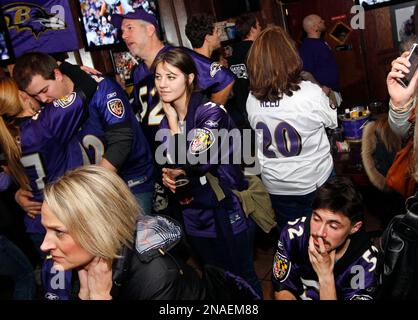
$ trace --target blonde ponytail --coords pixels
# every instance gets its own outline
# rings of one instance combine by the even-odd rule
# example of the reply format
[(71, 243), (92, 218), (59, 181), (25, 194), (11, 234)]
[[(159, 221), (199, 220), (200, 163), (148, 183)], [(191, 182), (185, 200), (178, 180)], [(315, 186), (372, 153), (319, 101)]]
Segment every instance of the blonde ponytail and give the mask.
[(22, 155), (20, 146), (17, 140), (20, 136), (17, 134), (13, 134), (10, 129), (10, 125), (8, 125), (4, 119), (4, 115), (14, 116), (18, 114), (22, 109), (20, 101), (18, 98), (18, 88), (12, 79), (8, 78), (4, 78), (0, 80), (0, 150), (4, 153), (10, 172), (21, 188), (28, 189), (29, 185), (29, 180), (25, 173), (24, 168), (20, 160)]

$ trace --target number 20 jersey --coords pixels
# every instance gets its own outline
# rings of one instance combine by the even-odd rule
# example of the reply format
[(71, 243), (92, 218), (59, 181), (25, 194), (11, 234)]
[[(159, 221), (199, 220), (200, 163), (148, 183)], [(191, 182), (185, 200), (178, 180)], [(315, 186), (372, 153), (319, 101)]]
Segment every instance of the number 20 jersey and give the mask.
[[(272, 277), (273, 285), (275, 291), (286, 290), (290, 291), (297, 297), (304, 300), (319, 300), (319, 285), (318, 278), (309, 260), (308, 249), (310, 233), (310, 217), (303, 217), (288, 223), (282, 230), (274, 258)], [(376, 265), (377, 267), (377, 250), (371, 243), (361, 228), (358, 232), (351, 236), (351, 241), (345, 253), (334, 265), (334, 275), (336, 291), (338, 300), (372, 300), (376, 294), (377, 280)]]
[(246, 106), (250, 125), (254, 130), (258, 129), (256, 135), (259, 142), (257, 154), (260, 162), (262, 180), (270, 194), (285, 195), (303, 195), (313, 192), (327, 180), (333, 169), (333, 162), (330, 150), (330, 145), (325, 131), (326, 127), (333, 128), (337, 126), (337, 111), (331, 108), (327, 97), (319, 86), (307, 81), (303, 81), (299, 84), (300, 90), (294, 91), (292, 96), (284, 95), (280, 101), (259, 101), (250, 92)]

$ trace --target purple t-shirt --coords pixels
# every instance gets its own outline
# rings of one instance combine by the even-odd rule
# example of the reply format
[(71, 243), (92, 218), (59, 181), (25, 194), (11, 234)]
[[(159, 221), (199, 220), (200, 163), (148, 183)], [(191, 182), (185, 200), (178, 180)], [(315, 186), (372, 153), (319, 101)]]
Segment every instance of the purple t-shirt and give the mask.
[[(308, 252), (308, 248), (310, 233), (310, 219), (307, 217), (303, 217), (288, 223), (282, 230), (274, 258), (272, 279), (273, 285), (275, 291), (286, 290), (290, 291), (297, 297), (304, 300), (319, 300), (319, 285), (318, 278), (309, 260)], [(351, 237), (351, 241), (347, 250), (341, 259), (336, 262), (334, 266), (334, 274), (337, 297), (340, 300), (370, 300), (375, 297), (378, 277), (376, 272), (377, 258), (377, 250), (370, 242), (364, 233), (360, 230)]]
[(333, 91), (340, 92), (339, 83), (339, 75), (337, 63), (330, 47), (323, 39), (305, 38), (302, 43), (299, 49), (299, 53), (303, 63), (303, 70), (310, 72), (320, 84), (331, 88)]

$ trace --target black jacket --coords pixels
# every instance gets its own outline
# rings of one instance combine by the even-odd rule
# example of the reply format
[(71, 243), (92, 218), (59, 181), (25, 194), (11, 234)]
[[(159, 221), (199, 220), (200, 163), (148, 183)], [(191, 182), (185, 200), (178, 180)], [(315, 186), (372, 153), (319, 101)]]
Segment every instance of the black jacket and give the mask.
[(138, 220), (135, 246), (132, 250), (126, 247), (121, 250), (122, 259), (115, 259), (112, 267), (113, 273), (113, 284), (111, 292), (113, 299), (134, 300), (200, 300), (204, 298), (205, 292), (202, 282), (195, 271), (182, 260), (172, 249), (180, 242), (182, 235), (181, 227), (176, 222), (166, 217), (158, 216), (146, 216)]
[(386, 300), (418, 300), (418, 197), (418, 192), (414, 196), (407, 199), (406, 204), (407, 214), (395, 216), (390, 223), (384, 232), (381, 238), (381, 255), (379, 269), (381, 273), (380, 282), (381, 286), (378, 298)]

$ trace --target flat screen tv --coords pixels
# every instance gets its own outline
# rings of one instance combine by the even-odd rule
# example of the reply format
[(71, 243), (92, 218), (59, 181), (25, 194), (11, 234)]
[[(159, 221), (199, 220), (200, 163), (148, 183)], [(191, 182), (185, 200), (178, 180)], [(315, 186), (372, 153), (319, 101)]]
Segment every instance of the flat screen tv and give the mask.
[(160, 22), (158, 10), (157, 0), (78, 0), (79, 15), (80, 17), (82, 29), (82, 34), (86, 50), (90, 51), (106, 49), (125, 50), (126, 46), (120, 36), (120, 31), (110, 23), (111, 15), (114, 13), (125, 13), (133, 10), (134, 8), (141, 7), (148, 12), (156, 16), (157, 20)]
[(220, 21), (225, 20), (229, 18), (236, 17), (242, 14), (246, 13), (260, 10), (260, 0), (214, 0), (213, 4), (215, 9), (216, 15), (217, 20)]
[(369, 10), (381, 7), (388, 6), (395, 4), (403, 3), (405, 2), (409, 2), (412, 0), (355, 0), (355, 4), (357, 5), (361, 5), (365, 10)]
[(0, 10), (0, 64), (4, 66), (5, 65), (10, 64), (14, 62), (14, 54), (7, 27), (3, 16)]

